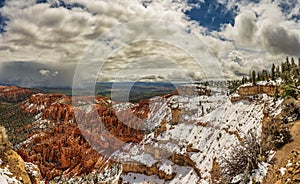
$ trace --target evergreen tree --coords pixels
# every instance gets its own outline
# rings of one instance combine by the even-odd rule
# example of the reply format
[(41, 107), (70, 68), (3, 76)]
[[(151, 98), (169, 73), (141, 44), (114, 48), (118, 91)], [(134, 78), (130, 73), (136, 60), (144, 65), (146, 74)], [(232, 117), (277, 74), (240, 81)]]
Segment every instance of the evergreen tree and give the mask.
[(275, 75), (276, 73), (275, 78), (281, 77), (280, 76), (280, 69), (278, 65), (276, 68), (276, 70)]
[(286, 61), (286, 70), (289, 71), (291, 70), (291, 65), (289, 61), (289, 58), (287, 56)]
[(256, 84), (256, 73), (253, 69), (252, 74), (252, 83), (255, 84)]
[(261, 81), (261, 75), (258, 71), (257, 76), (256, 82), (257, 81)]
[(295, 68), (296, 66), (295, 62), (293, 57), (292, 56), (291, 63), (292, 68)]
[(242, 84), (245, 84), (246, 83), (245, 78), (245, 76), (243, 76), (242, 79)]
[(271, 76), (272, 80), (275, 80), (276, 75), (275, 74), (275, 66), (273, 62), (271, 72)]
[(267, 70), (262, 70), (261, 76), (261, 80), (267, 81), (268, 79), (269, 81), (269, 76)]
[(285, 63), (281, 63), (281, 73), (284, 73), (285, 71)]
[(274, 100), (277, 100), (279, 97), (279, 92), (278, 87), (276, 87), (274, 93), (273, 98), (274, 96)]

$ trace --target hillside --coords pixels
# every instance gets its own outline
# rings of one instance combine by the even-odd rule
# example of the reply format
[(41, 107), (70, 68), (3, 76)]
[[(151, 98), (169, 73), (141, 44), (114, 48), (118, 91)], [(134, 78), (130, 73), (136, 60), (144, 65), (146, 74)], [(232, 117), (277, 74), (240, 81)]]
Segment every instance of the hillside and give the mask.
[[(107, 98), (84, 96), (72, 98), (62, 94), (33, 94), (26, 100), (20, 103), (2, 103), (2, 124), (8, 128), (8, 135), (18, 153), (26, 162), (35, 164), (39, 169), (43, 181), (58, 183), (95, 183), (99, 182), (140, 183), (148, 182), (161, 183), (199, 183), (254, 182), (271, 182), (269, 175), (276, 172), (279, 181), (285, 181), (292, 174), (279, 176), (278, 169), (285, 166), (283, 160), (290, 159), (288, 166), (298, 162), (290, 155), (280, 158), (282, 148), (283, 152), (289, 152), (290, 148), (285, 148), (286, 130), (292, 127), (292, 138), (297, 139), (296, 130), (290, 123), (285, 126), (282, 122), (295, 120), (295, 111), (291, 107), (292, 102), (288, 103), (281, 98), (274, 99), (273, 95), (280, 81), (276, 83), (264, 83), (241, 85), (234, 94), (227, 96), (227, 89), (220, 85), (203, 86), (199, 84), (184, 85), (178, 88), (178, 93), (142, 100), (138, 104), (130, 103), (114, 102)], [(239, 165), (243, 172), (237, 169), (229, 170), (227, 166), (232, 163), (233, 159), (245, 153), (241, 150), (254, 150), (246, 158), (251, 160), (251, 167), (242, 161)], [(293, 148), (298, 145), (295, 141), (291, 143)], [(19, 138), (16, 140), (15, 131)], [(29, 118), (22, 118), (24, 114)]]

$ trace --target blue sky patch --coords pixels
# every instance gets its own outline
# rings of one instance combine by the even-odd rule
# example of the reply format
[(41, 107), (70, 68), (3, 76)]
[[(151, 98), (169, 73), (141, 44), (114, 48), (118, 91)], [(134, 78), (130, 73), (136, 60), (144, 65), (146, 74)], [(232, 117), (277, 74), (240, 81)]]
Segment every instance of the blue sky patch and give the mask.
[[(198, 21), (200, 25), (209, 29), (210, 30), (219, 30), (222, 24), (226, 24), (231, 23), (229, 24), (234, 24), (234, 19), (236, 15), (235, 11), (233, 10), (229, 11), (225, 5), (221, 4), (216, 0), (212, 0), (210, 1), (206, 0), (204, 3), (200, 2), (197, 0), (188, 0), (189, 4), (195, 4), (199, 7), (195, 6), (190, 10), (184, 13), (190, 18), (190, 20)], [(237, 7), (235, 7), (236, 11)]]
[[(281, 1), (278, 5), (283, 13), (287, 16), (292, 13), (292, 10), (296, 7), (297, 3), (297, 0), (284, 0), (286, 1)], [(299, 14), (293, 14), (288, 18), (291, 20), (295, 20), (293, 21), (298, 22), (300, 19), (300, 12), (297, 13)]]
[[(63, 7), (70, 10), (77, 7), (77, 8), (81, 8), (84, 9), (84, 5), (83, 7), (82, 5), (78, 3), (74, 3), (70, 4), (66, 3), (62, 0), (59, 0), (56, 4), (56, 2), (51, 4), (51, 7), (54, 8)], [(51, 3), (47, 0), (37, 0), (37, 3)]]
[[(6, 32), (5, 31), (6, 22), (8, 19), (2, 16), (0, 12), (0, 33)], [(4, 0), (0, 0), (0, 8), (2, 8), (4, 6), (5, 2)]]

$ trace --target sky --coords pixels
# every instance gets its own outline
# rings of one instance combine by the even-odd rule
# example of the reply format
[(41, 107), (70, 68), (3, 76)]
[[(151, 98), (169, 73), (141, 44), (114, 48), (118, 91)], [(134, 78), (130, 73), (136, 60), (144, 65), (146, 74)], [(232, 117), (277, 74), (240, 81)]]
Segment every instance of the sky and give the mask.
[(221, 79), (236, 79), (249, 74), (250, 70), (258, 70), (268, 67), (273, 63), (278, 64), (285, 60), (286, 56), (293, 57), (297, 60), (300, 55), (300, 0), (131, 0), (4, 0), (0, 0), (0, 84), (7, 84), (28, 87), (70, 87), (75, 83), (81, 83), (95, 81), (168, 81)]

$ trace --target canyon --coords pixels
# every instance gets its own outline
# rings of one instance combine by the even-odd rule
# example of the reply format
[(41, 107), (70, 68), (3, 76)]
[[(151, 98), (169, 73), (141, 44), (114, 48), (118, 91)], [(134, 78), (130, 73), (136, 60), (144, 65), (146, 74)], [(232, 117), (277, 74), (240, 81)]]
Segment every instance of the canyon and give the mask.
[[(28, 89), (8, 90), (2, 89), (2, 96), (11, 96), (12, 100), (20, 94), (31, 94), (27, 99), (19, 103), (19, 107), (22, 112), (33, 115), (35, 119), (22, 128), (28, 130), (25, 135), (25, 141), (19, 143), (15, 149), (25, 162), (33, 164), (39, 170), (40, 176), (38, 180), (57, 183), (65, 181), (81, 182), (95, 180), (105, 182), (139, 183), (150, 181), (157, 183), (209, 183), (216, 178), (220, 157), (230, 157), (230, 149), (233, 145), (240, 144), (246, 134), (251, 130), (261, 134), (263, 128), (262, 124), (266, 110), (271, 118), (281, 111), (283, 101), (274, 101), (272, 95), (276, 86), (242, 86), (237, 90), (237, 94), (227, 97), (224, 88), (196, 86), (188, 88), (171, 94), (140, 101), (139, 103), (116, 103), (105, 97), (81, 96), (72, 97), (61, 94), (52, 94), (34, 93)], [(261, 177), (253, 175), (253, 179), (261, 182)]]

